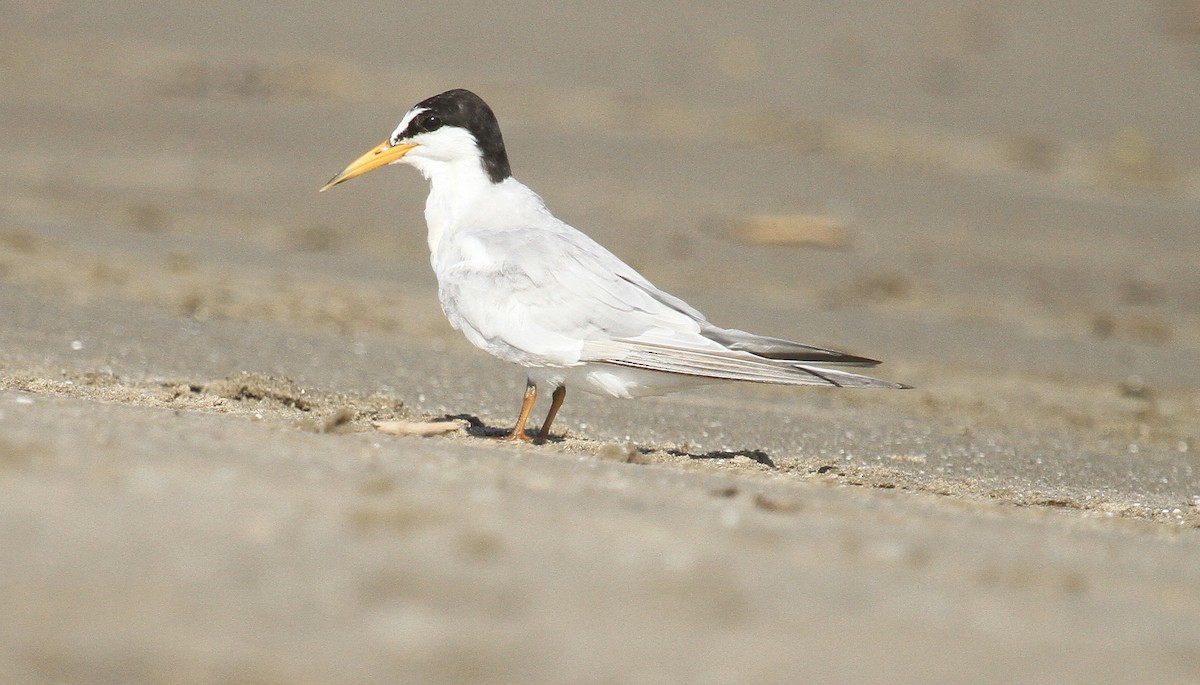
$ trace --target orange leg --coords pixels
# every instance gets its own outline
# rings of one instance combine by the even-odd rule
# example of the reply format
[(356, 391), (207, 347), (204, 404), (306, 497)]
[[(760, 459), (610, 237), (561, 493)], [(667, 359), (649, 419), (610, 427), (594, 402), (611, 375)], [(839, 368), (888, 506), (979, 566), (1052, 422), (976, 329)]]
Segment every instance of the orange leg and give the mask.
[(565, 400), (566, 391), (564, 386), (557, 386), (553, 392), (552, 397), (552, 403), (545, 420), (536, 438), (536, 442), (544, 442), (549, 436), (549, 431), (559, 409)]
[(506, 441), (531, 441), (534, 439), (525, 433), (525, 425), (536, 400), (537, 392), (536, 386), (531, 380), (527, 380), (527, 384), (522, 405), (515, 427), (509, 435), (500, 439)]

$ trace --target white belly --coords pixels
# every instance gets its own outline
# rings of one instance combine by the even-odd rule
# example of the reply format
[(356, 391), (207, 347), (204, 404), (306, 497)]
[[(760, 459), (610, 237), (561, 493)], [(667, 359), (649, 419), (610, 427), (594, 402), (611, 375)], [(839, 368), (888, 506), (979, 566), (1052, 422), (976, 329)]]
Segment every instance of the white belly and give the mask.
[(552, 387), (564, 385), (570, 390), (581, 390), (593, 394), (627, 399), (650, 396), (655, 396), (714, 383), (715, 379), (666, 373), (602, 363), (587, 363), (576, 366), (561, 368), (532, 368), (528, 370), (529, 377), (540, 387)]

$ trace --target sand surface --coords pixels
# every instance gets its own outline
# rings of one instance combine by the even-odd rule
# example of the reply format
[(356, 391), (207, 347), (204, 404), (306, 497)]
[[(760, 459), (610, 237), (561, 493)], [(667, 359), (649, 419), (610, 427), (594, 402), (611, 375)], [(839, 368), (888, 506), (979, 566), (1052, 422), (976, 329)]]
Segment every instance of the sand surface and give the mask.
[[(552, 3), (432, 4), (13, 2), (0, 9), (0, 683), (393, 683), (1200, 682), (1200, 126), (1200, 4), (1186, 0), (1139, 3), (959, 3), (612, 5), (590, 10)], [(498, 110), (516, 175), (543, 195), (552, 209), (721, 324), (885, 359), (877, 375), (918, 386), (907, 392), (851, 392), (728, 385), (635, 403), (571, 394), (547, 446), (496, 443), (518, 408), (523, 374), (474, 349), (442, 319), (425, 246), (424, 183), (411, 169), (387, 169), (319, 195), (320, 184), (386, 135), (414, 101), (459, 85), (476, 90)], [(426, 438), (379, 433), (376, 422), (457, 420), (463, 428)]]

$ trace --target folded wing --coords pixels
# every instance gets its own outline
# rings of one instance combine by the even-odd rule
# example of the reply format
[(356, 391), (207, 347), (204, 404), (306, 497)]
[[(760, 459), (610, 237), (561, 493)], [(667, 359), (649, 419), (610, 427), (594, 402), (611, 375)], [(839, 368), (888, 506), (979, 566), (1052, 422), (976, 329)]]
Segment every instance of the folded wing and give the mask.
[(875, 366), (876, 360), (785, 340), (712, 325), (696, 308), (660, 289), (588, 237), (561, 223), (537, 233), (522, 231), (491, 231), (486, 239), (491, 258), (485, 269), (476, 263), (462, 262), (471, 272), (450, 272), (442, 284), (443, 305), (452, 322), (482, 347), (503, 358), (530, 366), (564, 366), (592, 362), (707, 378), (792, 385), (898, 388), (906, 386), (818, 365)]
[(634, 340), (610, 340), (606, 341), (590, 341), (584, 345), (584, 357), (588, 361), (663, 372), (717, 379), (788, 385), (819, 385), (852, 388), (883, 388), (900, 389), (908, 386), (835, 369), (823, 368), (805, 364), (761, 357), (747, 352), (735, 350), (688, 348)]

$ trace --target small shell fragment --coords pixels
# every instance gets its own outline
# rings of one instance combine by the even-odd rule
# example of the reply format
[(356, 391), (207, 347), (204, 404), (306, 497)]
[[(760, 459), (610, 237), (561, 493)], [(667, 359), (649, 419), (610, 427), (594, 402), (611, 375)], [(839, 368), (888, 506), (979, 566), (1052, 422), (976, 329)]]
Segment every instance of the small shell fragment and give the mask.
[(425, 437), (458, 431), (466, 427), (466, 422), (457, 420), (424, 422), (396, 420), (398, 421), (391, 421), (373, 422), (373, 426), (380, 432), (392, 435), (420, 436)]

